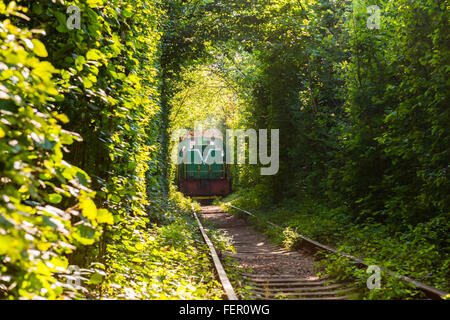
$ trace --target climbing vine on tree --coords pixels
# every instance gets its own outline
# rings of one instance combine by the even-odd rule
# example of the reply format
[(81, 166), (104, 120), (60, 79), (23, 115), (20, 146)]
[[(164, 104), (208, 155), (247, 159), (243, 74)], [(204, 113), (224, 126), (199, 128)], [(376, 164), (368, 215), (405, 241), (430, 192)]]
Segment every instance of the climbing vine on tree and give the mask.
[[(0, 296), (4, 298), (71, 298), (87, 296), (93, 297), (152, 298), (189, 295), (190, 298), (220, 295), (217, 283), (211, 281), (212, 274), (204, 251), (193, 246), (198, 236), (180, 216), (175, 220), (163, 218), (170, 211), (187, 210), (179, 208), (183, 199), (169, 197), (160, 190), (164, 179), (159, 165), (162, 153), (160, 128), (163, 124), (160, 107), (159, 57), (164, 11), (159, 1), (80, 1), (0, 2), (1, 27), (0, 74), (1, 80), (0, 121)], [(68, 6), (76, 6), (80, 13), (80, 28), (68, 28)], [(205, 262), (179, 269), (176, 264), (187, 258)], [(183, 233), (186, 246), (176, 245), (170, 241)], [(181, 293), (175, 290), (180, 279), (188, 288)], [(206, 276), (200, 281), (189, 274), (202, 271)], [(151, 267), (163, 261), (168, 269)], [(146, 267), (142, 267), (144, 254), (152, 254), (146, 261)], [(131, 267), (137, 270), (133, 273), (128, 272)]]

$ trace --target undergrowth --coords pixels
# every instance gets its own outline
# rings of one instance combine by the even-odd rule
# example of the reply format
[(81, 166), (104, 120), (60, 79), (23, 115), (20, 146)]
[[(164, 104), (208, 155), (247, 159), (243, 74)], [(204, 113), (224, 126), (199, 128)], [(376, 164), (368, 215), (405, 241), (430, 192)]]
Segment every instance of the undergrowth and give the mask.
[[(104, 285), (105, 287), (103, 297), (108, 298), (139, 299), (219, 299), (223, 297), (223, 291), (219, 282), (217, 281), (207, 247), (200, 235), (197, 225), (191, 214), (191, 201), (178, 192), (172, 192), (170, 202), (170, 210), (165, 213), (164, 218), (158, 224), (154, 224), (141, 230), (128, 230), (120, 235), (122, 239), (117, 246), (110, 246), (108, 254), (111, 265)], [(214, 241), (222, 246), (226, 246), (224, 240), (218, 237), (214, 237)], [(113, 238), (119, 236), (114, 232)]]
[[(316, 203), (312, 200), (286, 200), (276, 205), (265, 202), (263, 197), (255, 190), (246, 190), (234, 195), (231, 202), (226, 197), (223, 201), (222, 207), (231, 212), (239, 213), (226, 205), (227, 203), (248, 210), (257, 215), (257, 219), (249, 217), (249, 221), (262, 230), (276, 242), (291, 248), (297, 248), (301, 246), (301, 239), (294, 235), (298, 233), (317, 241), (334, 247), (341, 251), (363, 259), (370, 265), (375, 265), (414, 279), (447, 292), (450, 290), (449, 276), (448, 272), (450, 261), (449, 249), (446, 245), (446, 230), (450, 229), (449, 220), (444, 217), (438, 217), (402, 232), (395, 232), (390, 226), (369, 220), (363, 223), (352, 221), (346, 213), (344, 207), (329, 209), (324, 204)], [(396, 299), (423, 298), (424, 294), (414, 287), (401, 281), (397, 278), (381, 271), (381, 288), (371, 290), (367, 288), (366, 282), (370, 274), (364, 269), (359, 268), (357, 264), (344, 257), (333, 254), (322, 254), (323, 259), (318, 264), (324, 269), (323, 273), (341, 280), (350, 280), (361, 289), (364, 299)], [(283, 230), (267, 225), (267, 221), (276, 222)]]

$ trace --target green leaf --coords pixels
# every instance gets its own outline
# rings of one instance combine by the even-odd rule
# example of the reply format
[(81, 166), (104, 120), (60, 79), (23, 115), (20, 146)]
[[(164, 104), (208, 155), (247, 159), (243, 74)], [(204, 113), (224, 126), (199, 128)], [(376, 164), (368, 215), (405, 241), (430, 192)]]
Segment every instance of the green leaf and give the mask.
[(98, 284), (102, 282), (103, 280), (103, 276), (98, 273), (94, 273), (90, 278), (89, 282), (92, 284)]
[(97, 212), (97, 218), (96, 218), (98, 223), (114, 224), (114, 218), (112, 214), (106, 209), (98, 209)]
[(89, 7), (96, 7), (102, 5), (103, 5), (103, 0), (88, 0), (86, 1)]
[(91, 220), (93, 220), (96, 218), (97, 214), (97, 209), (95, 204), (92, 200), (88, 198), (83, 198), (80, 203), (80, 207), (82, 210), (83, 216)]
[(122, 11), (122, 15), (127, 18), (132, 16), (132, 11), (127, 8)]
[(57, 204), (61, 202), (62, 198), (61, 194), (53, 193), (48, 195), (48, 200), (50, 203)]
[(94, 61), (101, 59), (103, 56), (102, 52), (96, 49), (92, 49), (88, 51), (86, 55), (87, 60), (96, 60)]
[(94, 243), (95, 242), (96, 234), (97, 234), (95, 229), (89, 226), (83, 225), (79, 225), (77, 226), (76, 226), (72, 235), (74, 239), (83, 245), (90, 245)]
[(57, 119), (64, 123), (65, 124), (69, 122), (70, 121), (68, 117), (66, 117), (68, 116), (62, 113), (55, 113), (57, 112), (53, 113), (53, 116)]
[(135, 246), (136, 249), (140, 251), (144, 249), (145, 247), (145, 245), (141, 243), (137, 243)]
[(36, 39), (33, 39), (31, 40), (34, 46), (33, 51), (37, 56), (42, 57), (47, 57), (48, 55), (48, 53), (43, 43), (40, 41)]

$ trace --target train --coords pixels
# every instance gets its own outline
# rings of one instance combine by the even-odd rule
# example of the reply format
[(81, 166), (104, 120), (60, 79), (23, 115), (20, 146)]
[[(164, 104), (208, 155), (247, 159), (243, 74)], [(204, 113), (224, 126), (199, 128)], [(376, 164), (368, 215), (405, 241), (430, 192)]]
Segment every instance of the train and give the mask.
[(226, 146), (222, 135), (218, 131), (208, 132), (199, 132), (192, 131), (179, 138), (178, 152), (181, 160), (177, 166), (176, 182), (179, 191), (185, 195), (195, 199), (204, 200), (224, 197), (232, 192), (232, 183), (230, 166), (226, 164)]

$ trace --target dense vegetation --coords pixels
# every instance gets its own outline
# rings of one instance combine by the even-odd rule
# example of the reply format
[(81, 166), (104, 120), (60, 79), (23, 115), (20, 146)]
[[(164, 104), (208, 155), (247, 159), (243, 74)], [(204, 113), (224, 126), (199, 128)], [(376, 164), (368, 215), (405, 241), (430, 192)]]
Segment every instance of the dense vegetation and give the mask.
[[(358, 0), (352, 1), (306, 0), (151, 0), (0, 1), (0, 298), (106, 297), (111, 298), (219, 298), (222, 293), (213, 276), (198, 234), (187, 214), (191, 204), (171, 188), (170, 131), (179, 127), (193, 127), (194, 120), (223, 128), (280, 129), (280, 172), (273, 176), (261, 176), (258, 167), (247, 165), (234, 166), (234, 186), (240, 190), (235, 203), (305, 234), (442, 289), (449, 290), (450, 245), (449, 108), (449, 2), (441, 0)], [(369, 5), (377, 5), (382, 9), (380, 29), (367, 27)], [(81, 10), (80, 28), (67, 28), (68, 8), (73, 4)], [(67, 271), (69, 264), (81, 267), (85, 280), (80, 288)], [(330, 273), (347, 268), (339, 259), (330, 265)], [(385, 297), (396, 297), (408, 294), (407, 290), (386, 293)]]
[[(0, 297), (7, 298), (111, 297), (116, 298), (218, 298), (223, 293), (214, 278), (205, 247), (201, 243), (195, 227), (186, 217), (191, 205), (173, 191), (169, 194), (160, 165), (164, 153), (162, 128), (163, 120), (160, 104), (160, 41), (164, 11), (158, 1), (108, 1), (85, 1), (57, 2), (39, 1), (17, 4), (0, 2), (1, 25), (0, 168), (1, 172), (0, 191)], [(68, 29), (66, 11), (69, 5), (79, 6), (81, 14), (81, 29)], [(76, 277), (78, 270), (84, 279), (81, 284)], [(81, 268), (69, 270), (69, 264)]]
[[(317, 240), (336, 245), (345, 251), (443, 289), (449, 290), (450, 239), (449, 200), (449, 132), (450, 128), (448, 67), (450, 62), (448, 26), (449, 18), (448, 2), (439, 1), (360, 1), (352, 3), (325, 1), (308, 1), (303, 4), (262, 5), (259, 23), (252, 24), (251, 35), (260, 35), (247, 68), (238, 66), (248, 76), (244, 77), (235, 72), (235, 80), (250, 91), (245, 106), (248, 111), (243, 121), (247, 128), (280, 128), (280, 172), (274, 177), (260, 177), (258, 169), (247, 166), (239, 171), (239, 184), (244, 189), (235, 203), (247, 209), (258, 209), (268, 220), (277, 221)], [(366, 6), (377, 3), (382, 9), (381, 29), (366, 28), (368, 16)], [(411, 292), (401, 290), (396, 284), (388, 287), (383, 297), (400, 297)], [(340, 272), (346, 268), (339, 261), (329, 267)]]
[[(189, 56), (186, 65), (200, 70), (206, 66), (235, 92), (234, 100), (238, 105), (238, 115), (233, 114), (234, 106), (219, 104), (224, 110), (220, 114), (227, 126), (233, 128), (280, 128), (280, 172), (273, 176), (261, 176), (259, 168), (249, 165), (235, 166), (234, 185), (241, 191), (232, 198), (234, 203), (313, 238), (336, 246), (345, 251), (445, 290), (449, 290), (450, 239), (449, 198), (449, 131), (450, 127), (448, 66), (450, 61), (448, 28), (449, 8), (446, 1), (318, 1), (213, 1), (203, 6), (178, 6), (184, 13), (174, 33), (189, 40)], [(370, 292), (372, 298), (403, 297), (417, 293), (402, 287), (394, 280), (386, 279), (385, 291)], [(381, 7), (380, 29), (367, 27), (372, 15), (366, 10), (371, 4)], [(354, 268), (339, 260), (329, 264), (329, 272), (355, 274)], [(217, 107), (196, 109), (198, 117), (207, 122), (209, 110)], [(177, 79), (185, 85), (182, 94), (192, 82)], [(172, 101), (174, 106), (181, 107), (179, 98)], [(200, 60), (198, 50), (207, 52)]]

